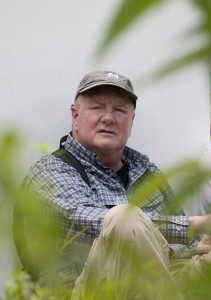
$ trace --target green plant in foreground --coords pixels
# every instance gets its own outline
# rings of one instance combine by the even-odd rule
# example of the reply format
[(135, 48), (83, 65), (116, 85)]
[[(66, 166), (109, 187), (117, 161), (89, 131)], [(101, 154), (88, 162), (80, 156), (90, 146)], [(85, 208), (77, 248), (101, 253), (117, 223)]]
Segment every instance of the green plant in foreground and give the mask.
[[(1, 189), (0, 198), (0, 209), (4, 206), (7, 201), (15, 202), (23, 198), (27, 201), (27, 197), (19, 190), (20, 177), (16, 166), (18, 159), (17, 153), (19, 142), (16, 134), (8, 133), (0, 139), (0, 185)], [(198, 24), (194, 25), (195, 27), (188, 30), (189, 34), (188, 37), (199, 35), (204, 35), (203, 42), (199, 45), (198, 49), (190, 50), (186, 56), (177, 59), (161, 70), (154, 72), (158, 75), (165, 75), (172, 71), (198, 61), (206, 62), (208, 67), (210, 67), (211, 49), (211, 2), (208, 0), (191, 0), (190, 2), (201, 14), (201, 18)], [(5, 300), (65, 300), (70, 299), (71, 290), (56, 288), (54, 290), (44, 288), (37, 284), (33, 285), (25, 272), (18, 270), (8, 280), (5, 290)], [(108, 30), (108, 34), (102, 42), (101, 51), (105, 51), (115, 39), (122, 32), (137, 19), (145, 15), (151, 8), (155, 8), (167, 2), (167, 0), (124, 0), (121, 3), (115, 17)], [(181, 205), (187, 196), (197, 190), (210, 174), (209, 170), (201, 169), (199, 164), (195, 162), (187, 162), (167, 172), (167, 176), (175, 176), (185, 178), (181, 183), (175, 198), (175, 205), (178, 201)], [(201, 300), (204, 294), (211, 295), (210, 285), (211, 275), (209, 270), (194, 280), (190, 280), (187, 275), (184, 279), (185, 284), (188, 290), (194, 291), (191, 295), (189, 299)], [(118, 288), (124, 290), (124, 286), (130, 281), (130, 273), (127, 278), (121, 282), (108, 282), (99, 292), (99, 298), (96, 300), (118, 300), (114, 292)], [(135, 205), (144, 200), (150, 193), (149, 187), (144, 187), (141, 192), (136, 194), (132, 200)], [(149, 275), (149, 284), (144, 287), (154, 293), (154, 299), (157, 299), (157, 292), (156, 287), (151, 284)], [(45, 227), (48, 231), (43, 235), (43, 239), (46, 243), (46, 237), (50, 238), (53, 231), (51, 227)], [(169, 290), (163, 290), (166, 299), (172, 299), (173, 296)], [(151, 179), (157, 185), (161, 184), (163, 179), (158, 177)], [(5, 229), (6, 220), (2, 217), (0, 221), (2, 225), (1, 228)], [(48, 146), (44, 144), (39, 147), (43, 151), (48, 150)], [(65, 241), (64, 249), (71, 241)], [(146, 268), (153, 269), (153, 265), (146, 266)], [(42, 257), (42, 252), (37, 256)], [(90, 300), (89, 295), (87, 295), (87, 300)], [(173, 207), (169, 207), (169, 213)], [(47, 253), (48, 248), (44, 249)], [(31, 209), (29, 204), (28, 209)], [(40, 226), (43, 226), (41, 221)]]
[[(196, 62), (203, 62), (210, 70), (211, 64), (211, 0), (191, 0), (187, 3), (192, 6), (194, 10), (198, 12), (200, 16), (199, 20), (188, 28), (184, 28), (184, 32), (181, 36), (181, 43), (184, 43), (188, 40), (194, 39), (197, 37), (201, 38), (197, 48), (193, 48), (187, 47), (186, 54), (178, 57), (166, 64), (159, 70), (155, 70), (150, 79), (158, 79), (169, 74), (177, 69), (181, 69)], [(117, 8), (116, 12), (108, 24), (106, 31), (97, 50), (98, 57), (102, 57), (106, 52), (115, 40), (134, 24), (138, 20), (142, 20), (152, 9), (156, 10), (159, 15), (159, 9), (165, 9), (165, 5), (172, 1), (170, 0), (122, 0)], [(171, 26), (171, 22), (169, 19), (169, 27)]]
[(6, 300), (37, 300), (37, 298), (34, 294), (33, 296), (33, 284), (29, 279), (28, 275), (26, 273), (19, 270), (18, 272), (18, 269), (15, 273), (10, 276), (5, 287)]
[(14, 272), (8, 279), (8, 281), (5, 287), (5, 293), (6, 297), (5, 300), (70, 300), (71, 294), (71, 289), (67, 289), (61, 288), (53, 289), (41, 287), (38, 283), (34, 284), (30, 279), (27, 273), (19, 269)]
[[(17, 151), (18, 145), (18, 139), (15, 134), (5, 134), (0, 143), (0, 184), (3, 191), (1, 201), (9, 201), (13, 202), (25, 199), (24, 206), (20, 208), (29, 210), (30, 215), (34, 215), (35, 221), (39, 226), (39, 231), (42, 232), (40, 245), (45, 245), (45, 248), (40, 247), (40, 252), (37, 253), (36, 262), (44, 265), (46, 263), (45, 258), (49, 256), (50, 250), (54, 244), (55, 230), (55, 226), (46, 226), (46, 224), (39, 215), (39, 209), (37, 212), (34, 208), (32, 199), (29, 199), (19, 188), (17, 182), (18, 172), (15, 161), (18, 157), (14, 155)], [(43, 300), (47, 299), (54, 300), (65, 300), (70, 298), (72, 292), (71, 288), (62, 288), (54, 286), (50, 288), (44, 288), (37, 283), (34, 286), (25, 272), (18, 270), (9, 278), (5, 290), (6, 300)], [(211, 171), (201, 166), (199, 162), (193, 161), (188, 161), (168, 171), (166, 174), (168, 178), (176, 177), (180, 179), (180, 186), (174, 200), (175, 204), (183, 204), (187, 195), (194, 193), (207, 178), (211, 176)], [(121, 280), (106, 282), (98, 292), (99, 296), (96, 300), (123, 300), (124, 291), (129, 284), (137, 282), (138, 275), (133, 272)], [(140, 266), (143, 270), (145, 283), (140, 292), (141, 294), (150, 292), (156, 299), (157, 290), (162, 291), (164, 299), (172, 299), (171, 290), (168, 286), (158, 287), (152, 283), (152, 277), (157, 276), (154, 272), (153, 261), (149, 264)], [(195, 279), (191, 281), (187, 274), (184, 278), (184, 283), (187, 289), (194, 292), (194, 296), (196, 300), (201, 299), (202, 293), (211, 293), (210, 286), (211, 275), (209, 270)], [(139, 205), (150, 195), (151, 189), (151, 185), (158, 186), (162, 185), (164, 179), (161, 175), (157, 177), (149, 178), (149, 184), (142, 187), (140, 191), (138, 189), (130, 201), (135, 204)], [(74, 237), (70, 236), (67, 240), (64, 240), (64, 244), (59, 245), (58, 250), (63, 251), (67, 250), (72, 241), (74, 241)], [(90, 277), (90, 283), (89, 287), (91, 293), (92, 284), (95, 284), (96, 276), (95, 270), (93, 270), (93, 276)], [(126, 244), (122, 254), (126, 262), (129, 251)], [(139, 263), (134, 254), (134, 267)], [(167, 213), (169, 214), (174, 208), (169, 206)], [(89, 292), (86, 299), (89, 300)], [(67, 265), (68, 261), (63, 262)], [(53, 274), (51, 274), (53, 283)]]

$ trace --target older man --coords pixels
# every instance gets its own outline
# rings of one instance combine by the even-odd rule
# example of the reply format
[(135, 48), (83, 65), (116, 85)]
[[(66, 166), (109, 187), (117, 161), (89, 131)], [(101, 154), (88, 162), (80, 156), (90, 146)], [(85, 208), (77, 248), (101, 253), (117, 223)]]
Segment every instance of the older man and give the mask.
[[(68, 136), (64, 146), (80, 163), (88, 176), (89, 184), (86, 183), (75, 168), (54, 155), (45, 156), (31, 168), (27, 181), (29, 189), (35, 191), (42, 199), (43, 203), (54, 208), (59, 216), (59, 222), (64, 237), (68, 234), (77, 235), (65, 254), (65, 264), (60, 264), (56, 271), (56, 282), (74, 283), (77, 277), (72, 299), (107, 299), (105, 294), (111, 292), (115, 299), (155, 299), (154, 287), (158, 299), (165, 299), (165, 286), (173, 291), (172, 298), (181, 299), (174, 282), (174, 278), (181, 278), (188, 266), (193, 274), (198, 273), (202, 260), (204, 265), (208, 265), (210, 258), (207, 253), (211, 250), (210, 237), (206, 236), (201, 242), (196, 235), (202, 233), (211, 234), (211, 215), (206, 216), (186, 217), (180, 207), (175, 207), (172, 215), (167, 217), (164, 212), (173, 199), (173, 192), (165, 180), (160, 188), (152, 184), (149, 179), (150, 175), (157, 178), (161, 173), (157, 167), (151, 162), (147, 156), (126, 146), (127, 140), (131, 133), (135, 112), (137, 97), (134, 93), (131, 81), (126, 77), (111, 71), (97, 71), (86, 74), (80, 83), (75, 96), (75, 101), (71, 108), (72, 114), (72, 131)], [(150, 185), (150, 195), (138, 205), (129, 204), (133, 193), (139, 194), (146, 185)], [(179, 258), (180, 265), (175, 263), (172, 271), (170, 262)], [(188, 234), (190, 228), (195, 237), (190, 238)], [(200, 266), (198, 257), (194, 254), (200, 254)]]

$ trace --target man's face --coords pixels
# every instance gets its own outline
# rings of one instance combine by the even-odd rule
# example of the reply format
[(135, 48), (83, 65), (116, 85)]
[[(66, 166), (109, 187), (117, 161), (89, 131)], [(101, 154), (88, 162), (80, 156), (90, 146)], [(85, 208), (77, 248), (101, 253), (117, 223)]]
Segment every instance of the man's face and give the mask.
[(118, 93), (117, 91), (105, 93), (99, 90), (86, 95), (80, 95), (77, 104), (72, 109), (73, 131), (73, 135), (75, 139), (88, 149), (97, 154), (102, 153), (107, 153), (111, 151), (116, 151), (116, 154), (121, 154), (130, 135), (134, 117), (134, 106), (131, 100), (124, 94)]

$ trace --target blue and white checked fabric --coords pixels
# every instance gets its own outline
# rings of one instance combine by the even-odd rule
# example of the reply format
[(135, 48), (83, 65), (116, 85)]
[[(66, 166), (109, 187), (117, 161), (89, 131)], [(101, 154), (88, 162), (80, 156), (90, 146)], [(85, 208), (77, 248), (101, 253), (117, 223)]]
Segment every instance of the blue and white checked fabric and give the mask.
[[(88, 175), (91, 186), (91, 188), (84, 182), (77, 170), (65, 163), (60, 159), (52, 155), (48, 155), (44, 157), (31, 168), (27, 178), (28, 187), (37, 193), (43, 199), (44, 203), (54, 207), (60, 216), (62, 232), (67, 233), (75, 234), (83, 230), (79, 238), (74, 243), (91, 244), (93, 240), (97, 237), (100, 231), (102, 221), (107, 211), (113, 206), (130, 202), (133, 184), (144, 175), (147, 169), (156, 175), (160, 174), (159, 170), (154, 164), (150, 162), (148, 157), (126, 146), (122, 156), (122, 160), (127, 163), (129, 168), (128, 187), (126, 191), (119, 177), (114, 170), (105, 167), (95, 154), (86, 149), (76, 141), (69, 134), (65, 146), (66, 150), (70, 152), (80, 161)], [(139, 205), (141, 208), (153, 221), (168, 241), (171, 249), (170, 255), (175, 258), (183, 258), (190, 257), (195, 253), (195, 249), (198, 243), (198, 239), (189, 240), (188, 235), (188, 219), (180, 208), (176, 209), (173, 216), (167, 216), (163, 213), (168, 203), (173, 201), (173, 192), (166, 181), (162, 187), (163, 195), (159, 189), (155, 188), (148, 199)]]

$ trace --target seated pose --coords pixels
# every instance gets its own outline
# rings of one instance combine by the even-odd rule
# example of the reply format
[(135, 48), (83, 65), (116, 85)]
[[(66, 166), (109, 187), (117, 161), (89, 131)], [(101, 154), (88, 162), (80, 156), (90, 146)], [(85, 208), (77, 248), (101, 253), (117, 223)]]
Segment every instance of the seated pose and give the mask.
[[(59, 241), (67, 242), (67, 237), (72, 240), (57, 253), (56, 263), (53, 268), (40, 271), (39, 277), (41, 284), (62, 285), (68, 288), (73, 288), (72, 299), (118, 299), (169, 299), (169, 290), (172, 299), (182, 299), (184, 290), (184, 276), (192, 280), (202, 273), (211, 262), (211, 215), (186, 217), (179, 205), (171, 205), (174, 197), (172, 190), (167, 181), (163, 180), (160, 186), (155, 185), (150, 181), (150, 177), (157, 178), (162, 174), (156, 165), (149, 160), (148, 156), (126, 146), (127, 141), (130, 135), (135, 115), (136, 102), (138, 98), (134, 93), (131, 81), (126, 77), (111, 71), (95, 71), (85, 75), (77, 89), (74, 103), (71, 108), (72, 116), (72, 130), (63, 145), (67, 152), (76, 158), (83, 168), (88, 178), (87, 183), (76, 168), (53, 154), (46, 155), (31, 168), (26, 181), (27, 190), (38, 195), (39, 202), (42, 206), (41, 214), (44, 220), (52, 210), (60, 229)], [(28, 249), (32, 259), (36, 248), (36, 239), (32, 236), (37, 229), (30, 225), (30, 215), (25, 223), (26, 237), (29, 242)], [(137, 202), (137, 198), (147, 188), (151, 190), (143, 201)], [(171, 215), (165, 214), (169, 204), (171, 208)], [(132, 203), (133, 195), (136, 195), (136, 203)], [(200, 234), (204, 234), (203, 239), (198, 238)], [(111, 298), (105, 295), (114, 295)]]

